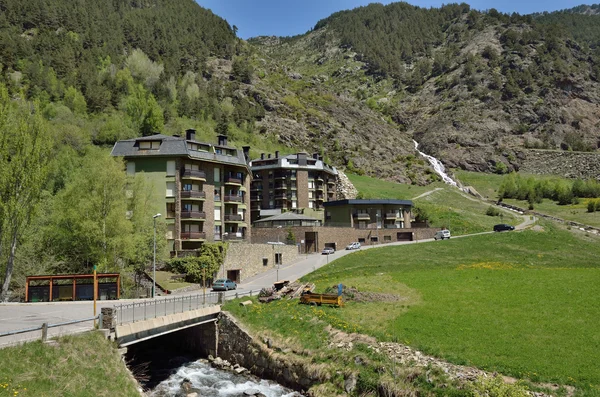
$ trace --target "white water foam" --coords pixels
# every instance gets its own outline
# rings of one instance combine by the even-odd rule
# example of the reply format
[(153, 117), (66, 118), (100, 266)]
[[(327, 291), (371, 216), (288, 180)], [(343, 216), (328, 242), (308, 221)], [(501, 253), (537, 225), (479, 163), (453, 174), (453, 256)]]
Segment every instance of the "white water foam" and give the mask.
[(188, 379), (191, 383), (192, 391), (197, 392), (199, 396), (208, 397), (243, 397), (246, 390), (253, 389), (258, 391), (268, 397), (296, 397), (301, 395), (276, 383), (264, 380), (256, 381), (248, 377), (234, 374), (213, 368), (208, 363), (201, 361), (197, 361), (185, 365), (179, 368), (176, 373), (172, 375), (167, 379), (159, 384), (149, 396), (156, 397), (178, 396), (182, 395), (181, 385), (184, 379)]
[(445, 173), (445, 168), (439, 160), (432, 156), (426, 154), (418, 150), (418, 145), (419, 145), (417, 141), (413, 140), (415, 146), (415, 150), (422, 156), (426, 158), (430, 163), (434, 169), (436, 173), (440, 175), (443, 181), (447, 184), (457, 187), (459, 187), (456, 181), (455, 181)]

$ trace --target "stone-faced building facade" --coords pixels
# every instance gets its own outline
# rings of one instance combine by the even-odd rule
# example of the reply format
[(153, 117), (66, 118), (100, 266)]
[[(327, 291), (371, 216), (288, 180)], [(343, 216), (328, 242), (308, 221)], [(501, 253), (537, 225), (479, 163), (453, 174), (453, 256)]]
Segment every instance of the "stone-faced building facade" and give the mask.
[(260, 210), (273, 209), (279, 209), (283, 211), (296, 211), (303, 210), (304, 214), (319, 219), (323, 219), (323, 203), (336, 199), (336, 186), (337, 170), (327, 164), (316, 154), (311, 157), (308, 153), (302, 152), (296, 154), (280, 157), (276, 151), (274, 156), (262, 154), (260, 159), (253, 160), (249, 163), (253, 178), (251, 186), (251, 221), (259, 220)]
[(128, 176), (132, 176), (143, 171), (145, 177), (154, 185), (160, 211), (167, 225), (167, 238), (170, 249), (174, 252), (197, 249), (204, 242), (240, 240), (250, 242), (251, 235), (249, 214), (250, 200), (248, 193), (250, 186), (250, 173), (247, 163), (247, 147), (241, 150), (228, 146), (226, 136), (218, 135), (218, 144), (205, 143), (196, 141), (194, 130), (187, 130), (185, 137), (157, 135), (120, 141), (115, 144), (111, 154), (125, 159)]
[(413, 203), (409, 200), (375, 199), (351, 199), (349, 200), (341, 200), (324, 203), (325, 211), (325, 226), (347, 227), (361, 229), (411, 229), (411, 210)]

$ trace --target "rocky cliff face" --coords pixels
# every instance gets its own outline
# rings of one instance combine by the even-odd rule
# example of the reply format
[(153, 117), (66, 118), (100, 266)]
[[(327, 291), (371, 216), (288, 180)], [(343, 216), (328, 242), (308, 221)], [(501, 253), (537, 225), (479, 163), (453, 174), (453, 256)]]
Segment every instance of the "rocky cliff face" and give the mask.
[[(294, 147), (304, 147), (323, 152), (331, 163), (342, 168), (400, 182), (426, 183), (436, 179), (428, 165), (414, 160), (413, 138), (420, 142), (420, 149), (439, 158), (448, 166), (474, 171), (517, 170), (523, 166), (523, 158), (517, 154), (528, 148), (597, 151), (600, 146), (600, 86), (594, 73), (596, 65), (586, 50), (572, 39), (539, 36), (536, 29), (526, 23), (501, 23), (489, 21), (474, 29), (466, 15), (457, 19), (445, 29), (443, 41), (409, 61), (399, 61), (406, 75), (412, 75), (420, 64), (430, 65), (417, 88), (404, 83), (410, 79), (370, 74), (370, 61), (347, 44), (342, 44), (336, 31), (326, 26), (294, 39), (258, 38), (250, 41), (256, 50), (258, 78), (252, 84), (266, 105), (267, 113), (261, 123), (263, 134), (272, 134), (281, 142)], [(444, 66), (436, 71), (438, 57), (446, 57)]]

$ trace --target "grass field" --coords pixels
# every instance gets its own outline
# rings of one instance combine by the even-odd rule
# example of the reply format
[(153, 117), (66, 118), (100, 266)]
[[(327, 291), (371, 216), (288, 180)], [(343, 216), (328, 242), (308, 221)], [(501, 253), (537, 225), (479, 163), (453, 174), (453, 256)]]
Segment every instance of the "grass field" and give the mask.
[[(580, 204), (566, 205), (560, 205), (548, 199), (544, 199), (542, 203), (535, 204), (534, 210), (541, 213), (557, 217), (563, 219), (578, 222), (592, 226), (600, 227), (600, 212), (587, 213), (587, 199), (580, 199)], [(455, 174), (463, 184), (472, 186), (482, 195), (490, 199), (497, 199), (497, 191), (502, 182), (503, 176), (501, 175), (471, 172), (455, 170)], [(526, 200), (504, 199), (505, 203), (527, 209), (529, 204)], [(544, 176), (523, 174), (527, 177), (532, 176), (539, 179), (561, 179), (571, 182), (570, 180), (556, 176)]]
[(456, 363), (470, 365), (537, 382), (554, 382), (576, 386), (581, 396), (600, 396), (600, 372), (597, 365), (600, 351), (600, 333), (598, 329), (600, 314), (600, 240), (554, 228), (551, 224), (544, 224), (545, 231), (497, 233), (440, 242), (381, 248), (357, 252), (339, 259), (307, 276), (304, 280), (314, 282), (319, 291), (340, 283), (366, 291), (398, 294), (402, 300), (398, 302), (349, 303), (342, 309), (305, 307), (288, 301), (273, 305), (261, 305), (242, 320), (256, 327), (267, 327), (302, 345), (316, 348), (325, 335), (323, 328), (316, 326), (315, 319), (344, 330), (365, 333), (383, 340), (398, 340), (429, 353)]
[(45, 396), (49, 397), (76, 396), (86, 397), (107, 396), (124, 396), (139, 397), (135, 382), (131, 378), (116, 348), (98, 332), (59, 338), (56, 346), (34, 342), (19, 346), (0, 349), (0, 396), (22, 397), (27, 396)]
[(521, 222), (521, 218), (510, 212), (502, 212), (502, 218), (485, 215), (487, 209), (490, 205), (461, 193), (458, 189), (440, 182), (425, 186), (417, 186), (384, 181), (369, 177), (349, 174), (348, 177), (363, 196), (386, 199), (411, 199), (416, 205), (426, 209), (430, 217), (429, 223), (433, 227), (440, 227), (449, 228), (454, 235), (460, 235), (493, 230), (493, 225), (503, 222), (515, 225)]

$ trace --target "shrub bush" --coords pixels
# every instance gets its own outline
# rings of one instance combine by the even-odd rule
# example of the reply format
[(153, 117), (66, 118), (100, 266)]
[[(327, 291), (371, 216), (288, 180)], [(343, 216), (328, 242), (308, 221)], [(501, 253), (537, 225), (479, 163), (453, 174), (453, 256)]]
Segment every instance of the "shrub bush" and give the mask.
[(489, 216), (500, 216), (500, 210), (497, 208), (493, 206), (489, 206), (486, 211), (486, 215)]

